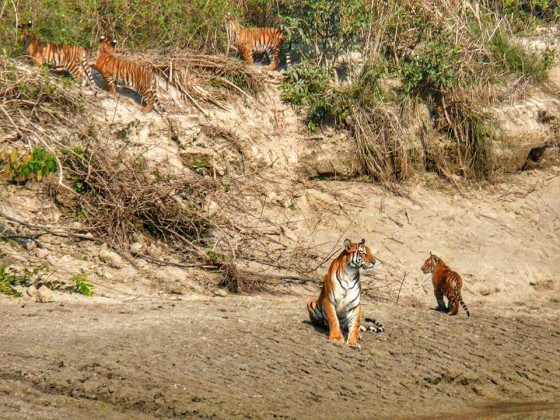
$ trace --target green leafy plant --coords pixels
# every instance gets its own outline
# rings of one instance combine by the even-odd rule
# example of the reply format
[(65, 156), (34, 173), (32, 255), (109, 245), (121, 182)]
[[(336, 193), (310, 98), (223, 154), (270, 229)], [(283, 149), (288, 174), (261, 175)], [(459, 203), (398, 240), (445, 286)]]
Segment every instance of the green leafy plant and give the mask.
[(517, 17), (526, 19), (531, 18), (535, 18), (552, 22), (558, 22), (560, 19), (560, 4), (555, 0), (503, 0), (503, 9), (505, 13), (513, 15)]
[(73, 275), (70, 279), (71, 282), (74, 283), (74, 291), (83, 295), (89, 297), (93, 296), (95, 287), (93, 284), (89, 282), (89, 273), (83, 273)]
[(300, 53), (304, 58), (315, 60), (318, 64), (331, 67), (342, 53), (355, 50), (366, 32), (372, 15), (368, 2), (352, 0), (341, 0), (337, 1), (327, 0), (298, 0), (296, 1), (284, 1), (279, 4), (282, 17), (282, 28), (289, 38), (297, 40), (299, 45), (312, 45), (311, 49), (301, 49)]
[(497, 56), (508, 70), (530, 77), (537, 81), (542, 81), (546, 79), (548, 72), (554, 63), (555, 53), (554, 49), (548, 48), (541, 53), (529, 51), (521, 45), (511, 42), (504, 34), (498, 33), (491, 39), (491, 45), (494, 51)]
[(206, 161), (195, 161), (191, 163), (191, 167), (199, 174), (203, 176), (207, 175), (207, 170), (210, 164)]
[(30, 276), (31, 272), (29, 270), (25, 270), (23, 275), (19, 275), (10, 271), (11, 263), (6, 263), (1, 265), (0, 266), (0, 293), (16, 297), (21, 297), (22, 293), (15, 289), (14, 286), (21, 285), (25, 285), (30, 283)]
[(57, 161), (54, 156), (48, 153), (42, 147), (36, 147), (29, 156), (25, 157), (20, 156), (17, 150), (13, 149), (9, 152), (5, 151), (3, 154), (7, 172), (15, 182), (26, 182), (31, 179), (36, 179), (37, 181), (41, 181), (43, 177), (51, 173), (55, 173), (58, 169)]
[(403, 89), (407, 94), (427, 94), (435, 92), (440, 92), (445, 89), (449, 89), (465, 81), (461, 79), (459, 67), (460, 53), (460, 47), (451, 45), (443, 38), (426, 44), (418, 54), (413, 57), (410, 61), (405, 61), (401, 66)]

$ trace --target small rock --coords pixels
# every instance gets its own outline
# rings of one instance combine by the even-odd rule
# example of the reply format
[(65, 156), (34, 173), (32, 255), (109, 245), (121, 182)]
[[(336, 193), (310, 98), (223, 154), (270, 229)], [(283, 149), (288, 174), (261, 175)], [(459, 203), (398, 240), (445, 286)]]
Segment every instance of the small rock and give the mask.
[(213, 201), (210, 201), (207, 206), (207, 212), (209, 217), (211, 217), (215, 215), (218, 212), (219, 208), (218, 204)]
[(30, 285), (26, 290), (27, 295), (31, 297), (36, 297), (38, 293), (38, 292), (37, 288), (33, 285)]
[(221, 297), (225, 297), (229, 294), (228, 293), (225, 289), (221, 288), (217, 288), (219, 289), (214, 290), (214, 295), (217, 296)]
[(306, 194), (307, 200), (309, 204), (315, 211), (319, 212), (323, 212), (327, 211), (333, 214), (340, 214), (341, 212), (340, 205), (336, 199), (328, 194), (318, 190), (312, 189), (307, 189)]
[(38, 302), (45, 303), (52, 302), (53, 300), (53, 293), (48, 287), (44, 286), (43, 286), (36, 290), (38, 291), (37, 292), (36, 301)]
[(97, 273), (99, 276), (108, 280), (112, 280), (114, 277), (110, 272), (102, 270), (98, 270)]
[(35, 250), (35, 254), (38, 258), (43, 259), (47, 257), (50, 253), (50, 251), (46, 249), (37, 247)]
[(98, 255), (101, 260), (111, 267), (119, 269), (122, 269), (125, 265), (121, 257), (116, 253), (112, 251), (110, 251), (106, 249), (101, 249), (101, 250)]
[(138, 242), (134, 242), (130, 247), (130, 250), (133, 255), (135, 255), (139, 254), (142, 250), (143, 246), (142, 243)]

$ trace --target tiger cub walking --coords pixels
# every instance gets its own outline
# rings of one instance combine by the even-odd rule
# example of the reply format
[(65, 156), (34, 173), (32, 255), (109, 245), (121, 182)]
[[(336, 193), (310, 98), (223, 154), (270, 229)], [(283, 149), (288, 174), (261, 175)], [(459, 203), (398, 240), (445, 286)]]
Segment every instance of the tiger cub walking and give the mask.
[(156, 93), (157, 82), (154, 73), (149, 69), (141, 65), (118, 58), (114, 53), (115, 39), (110, 39), (102, 35), (100, 38), (100, 44), (96, 61), (95, 66), (100, 73), (108, 87), (109, 92), (114, 95), (116, 94), (116, 88), (115, 83), (121, 83), (131, 88), (141, 95), (147, 104), (143, 111), (147, 113), (152, 111), (155, 105), (163, 110), (157, 98)]
[[(271, 63), (263, 69), (268, 70), (274, 70), (279, 66), (282, 47), (286, 38), (279, 29), (269, 27), (261, 28), (244, 28), (228, 13), (226, 29), (231, 42), (237, 47), (242, 56), (244, 61), (250, 65), (254, 64), (253, 55), (266, 53)], [(289, 53), (286, 57), (287, 66), (289, 64)]]
[[(314, 298), (308, 302), (307, 307), (311, 322), (317, 325), (328, 326), (330, 339), (339, 342), (345, 341), (341, 329), (348, 330), (347, 344), (352, 347), (359, 348), (360, 318), (361, 313), (360, 300), (361, 287), (359, 270), (373, 268), (376, 262), (375, 258), (363, 239), (358, 243), (352, 243), (348, 238), (344, 242), (344, 249), (341, 253), (331, 264), (326, 276), (318, 299)], [(383, 329), (383, 326), (372, 320), (376, 324)]]
[(28, 21), (26, 24), (18, 25), (18, 29), (22, 29), (23, 33), (24, 47), (26, 54), (32, 57), (34, 64), (39, 67), (46, 64), (52, 67), (57, 71), (65, 71), (72, 75), (77, 81), (81, 82), (84, 87), (88, 81), (93, 90), (96, 94), (100, 89), (96, 85), (88, 65), (86, 52), (83, 47), (76, 45), (67, 45), (50, 43), (44, 41), (30, 31), (33, 26), (32, 21)]
[[(452, 271), (440, 258), (430, 252), (430, 257), (426, 259), (421, 269), (424, 273), (432, 273), (432, 280), (434, 288), (434, 292), (438, 306), (436, 309), (442, 311), (448, 311), (448, 315), (457, 315), (460, 303), (469, 318), (470, 316), (468, 309), (461, 296), (462, 280), (461, 276), (456, 272)], [(446, 308), (443, 298), (444, 295), (448, 298), (449, 308)]]

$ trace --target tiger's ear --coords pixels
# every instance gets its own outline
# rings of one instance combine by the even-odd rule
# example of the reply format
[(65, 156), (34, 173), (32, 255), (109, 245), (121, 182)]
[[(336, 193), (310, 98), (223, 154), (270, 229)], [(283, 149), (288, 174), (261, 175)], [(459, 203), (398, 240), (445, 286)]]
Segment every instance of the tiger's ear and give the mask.
[(360, 244), (364, 245), (366, 241), (364, 241), (366, 240), (362, 238), (360, 242)]
[(106, 36), (105, 35), (101, 35), (99, 39), (100, 42), (104, 41), (106, 38)]
[(14, 26), (18, 29), (24, 29), (31, 28), (33, 27), (33, 23), (30, 19), (27, 23), (22, 23)]
[(343, 244), (345, 248), (346, 251), (349, 252), (350, 252), (352, 243), (351, 242), (349, 239), (345, 239), (344, 243)]
[(117, 43), (117, 40), (115, 39), (114, 38), (111, 42), (112, 46), (115, 47)]
[(439, 257), (438, 257), (435, 255), (430, 253), (435, 264), (439, 264), (440, 260)]

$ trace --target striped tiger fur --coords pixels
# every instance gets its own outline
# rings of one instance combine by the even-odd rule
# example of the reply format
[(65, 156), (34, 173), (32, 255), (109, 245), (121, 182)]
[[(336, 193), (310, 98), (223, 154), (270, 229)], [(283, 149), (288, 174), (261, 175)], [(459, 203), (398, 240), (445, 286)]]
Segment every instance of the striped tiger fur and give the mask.
[[(310, 319), (313, 324), (329, 327), (329, 339), (339, 342), (344, 342), (342, 329), (348, 330), (347, 344), (352, 347), (359, 348), (358, 340), (360, 336), (360, 320), (361, 311), (360, 302), (361, 287), (360, 278), (360, 269), (369, 269), (374, 267), (376, 261), (369, 247), (365, 245), (365, 239), (358, 243), (352, 243), (348, 238), (344, 242), (344, 249), (338, 257), (333, 260), (325, 277), (319, 297), (309, 300), (307, 307)], [(374, 325), (379, 327), (378, 333), (385, 329), (382, 325), (373, 320)]]
[(84, 48), (77, 45), (57, 44), (46, 42), (40, 39), (38, 35), (32, 33), (30, 30), (33, 26), (33, 22), (29, 20), (26, 24), (18, 25), (18, 29), (22, 29), (23, 33), (24, 47), (26, 54), (32, 57), (34, 64), (39, 67), (46, 64), (52, 67), (57, 71), (66, 71), (84, 86), (89, 83), (92, 89), (96, 94), (99, 90), (94, 80), (88, 64), (86, 52)]
[[(457, 315), (460, 303), (469, 318), (470, 316), (469, 311), (461, 296), (462, 280), (461, 276), (456, 272), (451, 270), (440, 258), (430, 252), (430, 257), (426, 259), (421, 269), (425, 273), (432, 273), (432, 280), (434, 288), (434, 292), (438, 305), (436, 309), (444, 312), (448, 312), (448, 315)], [(447, 309), (443, 299), (444, 295), (447, 297), (449, 306)]]
[(96, 61), (95, 66), (103, 78), (111, 94), (116, 94), (116, 88), (115, 83), (121, 83), (126, 86), (131, 88), (141, 95), (147, 104), (143, 111), (147, 113), (152, 111), (155, 104), (161, 111), (165, 111), (159, 102), (156, 94), (157, 82), (154, 73), (148, 68), (133, 62), (127, 61), (119, 58), (113, 53), (117, 40), (108, 38), (103, 35), (100, 38), (100, 44)]
[[(227, 19), (226, 31), (227, 31), (229, 40), (237, 49), (242, 56), (244, 61), (250, 65), (254, 64), (254, 54), (262, 54), (266, 53), (270, 61), (269, 65), (264, 67), (265, 70), (275, 70), (280, 64), (281, 50), (286, 38), (279, 29), (269, 27), (261, 28), (243, 28), (229, 13)], [(289, 51), (286, 55), (286, 67), (291, 63)]]

